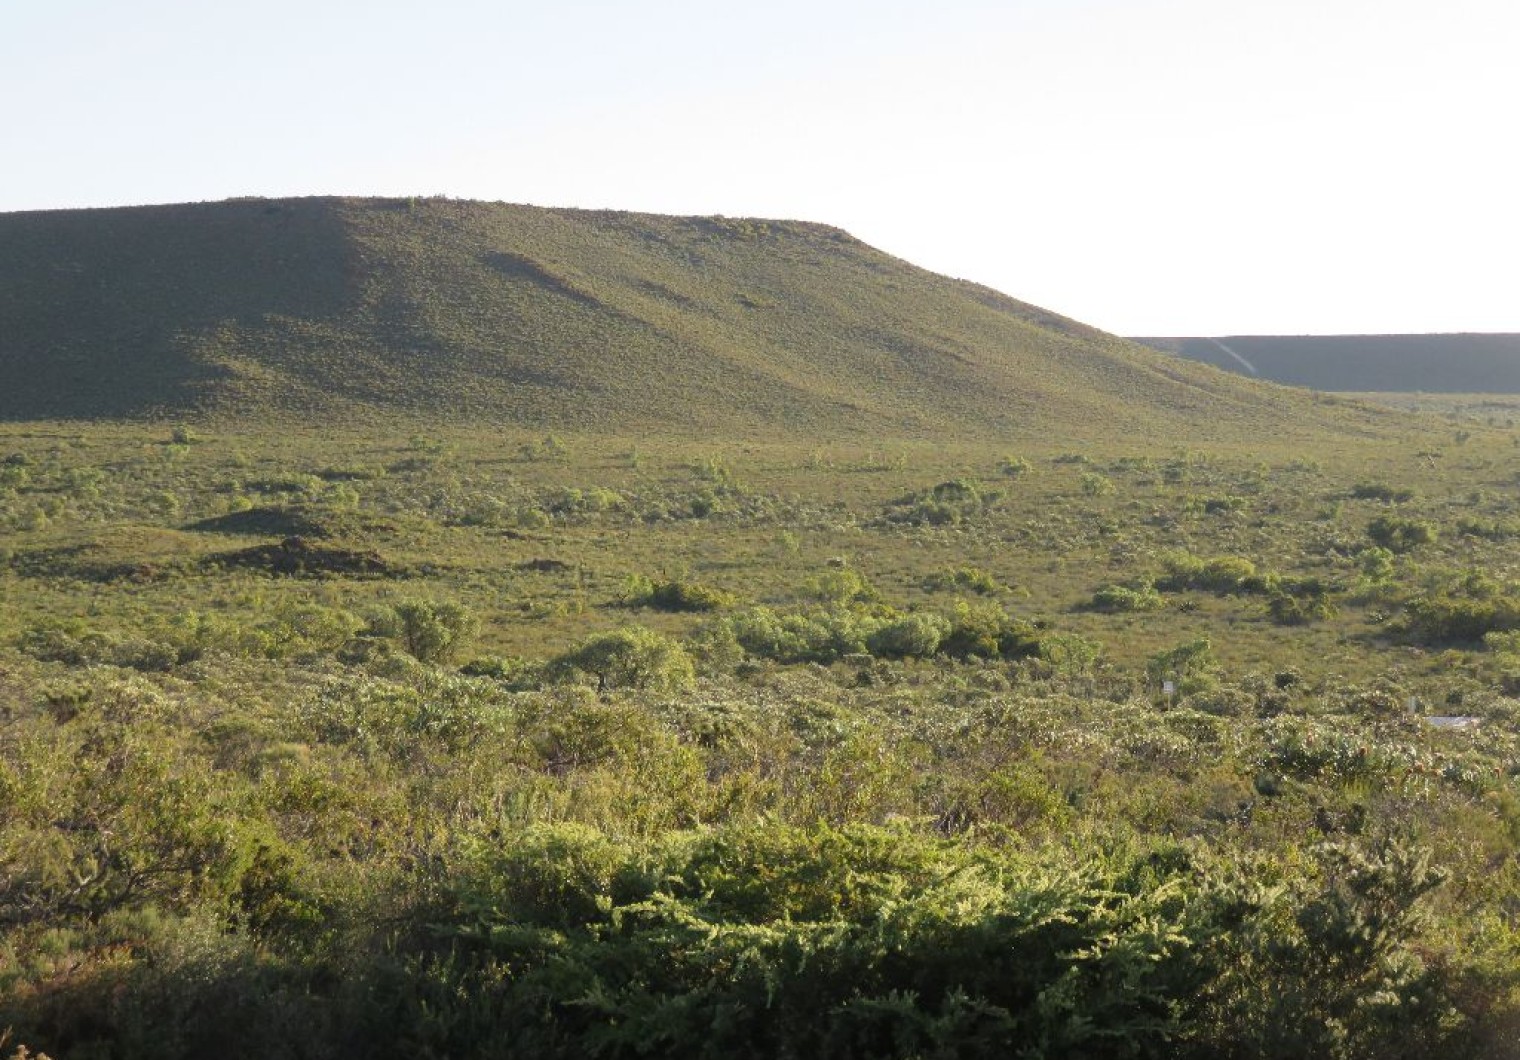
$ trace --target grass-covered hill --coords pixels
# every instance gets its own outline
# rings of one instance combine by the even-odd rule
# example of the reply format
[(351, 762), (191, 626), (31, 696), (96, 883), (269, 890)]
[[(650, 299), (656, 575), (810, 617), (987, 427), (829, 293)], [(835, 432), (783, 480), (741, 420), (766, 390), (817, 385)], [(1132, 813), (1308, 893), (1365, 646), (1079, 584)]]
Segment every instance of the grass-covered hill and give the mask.
[(1334, 336), (1234, 336), (1219, 338), (1140, 338), (1135, 341), (1224, 369), (1280, 383), (1328, 391), (1520, 394), (1520, 334), (1463, 334), (1338, 335)]
[(436, 420), (614, 431), (661, 429), (902, 435), (957, 430), (1015, 436), (1140, 434), (1185, 440), (1354, 429), (1369, 416), (1160, 354), (975, 285), (929, 273), (820, 224), (552, 209), (459, 201), (314, 198), (0, 215), (0, 419), (197, 418), (246, 423), (359, 420), (373, 425)]

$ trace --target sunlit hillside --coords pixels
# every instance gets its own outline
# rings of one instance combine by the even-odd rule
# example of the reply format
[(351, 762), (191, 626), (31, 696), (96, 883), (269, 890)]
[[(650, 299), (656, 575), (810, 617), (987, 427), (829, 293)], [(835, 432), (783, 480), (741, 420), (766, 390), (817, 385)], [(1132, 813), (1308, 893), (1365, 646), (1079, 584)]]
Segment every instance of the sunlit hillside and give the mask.
[(926, 272), (825, 225), (782, 221), (672, 217), (439, 200), (302, 199), (0, 215), (0, 418), (204, 418), (226, 422), (450, 420), (598, 430), (905, 435), (965, 431), (1021, 437), (1136, 435), (1216, 440), (1362, 429), (1375, 418), (1168, 357), (978, 286)]

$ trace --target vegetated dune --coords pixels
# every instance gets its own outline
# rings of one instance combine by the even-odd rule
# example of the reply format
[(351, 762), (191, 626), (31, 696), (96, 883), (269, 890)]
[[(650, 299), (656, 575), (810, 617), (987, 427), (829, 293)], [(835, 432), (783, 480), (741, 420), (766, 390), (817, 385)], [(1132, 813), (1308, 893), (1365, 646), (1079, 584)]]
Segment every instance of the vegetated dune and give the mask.
[(1520, 394), (1520, 333), (1461, 333), (1453, 334), (1335, 335), (1317, 336), (1229, 336), (1218, 338), (1138, 338), (1134, 341), (1226, 370), (1280, 383), (1328, 391)]
[(312, 198), (0, 215), (0, 419), (183, 418), (245, 423), (442, 421), (588, 430), (791, 435), (989, 433), (1012, 437), (1136, 435), (1178, 441), (1379, 430), (1379, 413), (1253, 382), (1142, 347), (976, 285), (936, 275), (869, 247), (838, 229), (811, 223), (538, 208), (462, 201)]

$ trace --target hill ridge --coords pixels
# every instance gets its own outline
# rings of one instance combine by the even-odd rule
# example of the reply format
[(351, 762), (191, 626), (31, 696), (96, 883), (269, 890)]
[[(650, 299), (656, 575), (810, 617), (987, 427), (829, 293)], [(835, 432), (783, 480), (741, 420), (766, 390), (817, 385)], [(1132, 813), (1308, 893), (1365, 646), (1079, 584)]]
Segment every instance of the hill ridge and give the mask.
[(1246, 335), (1207, 337), (1137, 337), (1136, 342), (1228, 371), (1286, 384), (1328, 391), (1520, 394), (1520, 333), (1462, 331), (1427, 333), (1378, 333), (1327, 335)]
[(916, 434), (964, 431), (1084, 437), (1124, 430), (1180, 439), (1246, 432), (1375, 429), (1376, 413), (1329, 408), (1306, 394), (1250, 383), (1158, 353), (978, 284), (931, 274), (821, 222), (667, 215), (437, 199), (313, 197), (0, 215), (0, 402), (3, 419), (168, 418), (277, 422), (413, 419), (500, 422), (553, 429)]

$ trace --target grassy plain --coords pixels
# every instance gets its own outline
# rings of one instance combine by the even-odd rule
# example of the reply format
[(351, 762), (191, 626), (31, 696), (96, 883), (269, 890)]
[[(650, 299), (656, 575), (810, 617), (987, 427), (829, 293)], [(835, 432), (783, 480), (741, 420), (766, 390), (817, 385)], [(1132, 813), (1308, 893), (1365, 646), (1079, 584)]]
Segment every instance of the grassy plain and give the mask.
[[(550, 655), (578, 637), (635, 619), (679, 635), (704, 616), (631, 609), (624, 603), (630, 577), (690, 579), (733, 594), (735, 605), (797, 607), (824, 601), (808, 584), (833, 565), (855, 570), (897, 609), (944, 608), (965, 592), (940, 576), (965, 566), (986, 572), (996, 587), (976, 593), (1030, 618), (1098, 640), (1113, 664), (1133, 668), (1169, 642), (1206, 634), (1234, 670), (1294, 665), (1327, 678), (1361, 679), (1393, 672), (1421, 681), (1454, 679), (1445, 663), (1389, 634), (1401, 598), (1473, 569), (1502, 580), (1516, 575), (1510, 533), (1517, 532), (1513, 434), (1412, 420), (1427, 433), (1327, 449), (1260, 446), (1206, 449), (1006, 448), (907, 441), (870, 447), (652, 442), (640, 438), (463, 431), (405, 439), (284, 430), (275, 435), (197, 429), (190, 443), (174, 443), (167, 428), (30, 425), (0, 429), (24, 484), (6, 491), (6, 633), (87, 612), (104, 627), (122, 629), (174, 619), (189, 603), (250, 623), (272, 608), (310, 598), (354, 609), (416, 595), (457, 599), (481, 616), (480, 650), (532, 657)], [(1184, 590), (1155, 612), (1103, 613), (1087, 606), (1100, 586), (1162, 577), (1171, 553), (1247, 559), (1261, 573), (1325, 581), (1337, 602), (1337, 616), (1287, 629), (1269, 619), (1266, 593)], [(319, 578), (272, 578), (265, 569), (218, 563), (217, 557), (294, 536), (382, 557), (391, 575), (335, 570)], [(1436, 541), (1396, 557), (1382, 587), (1367, 583), (1359, 565), (1372, 520), (1390, 513), (1437, 527)], [(966, 482), (978, 495), (963, 509), (917, 516), (902, 502), (946, 482)], [(1391, 500), (1378, 485), (1409, 493)]]
[[(410, 434), (33, 422), (0, 426), (0, 1023), (14, 1044), (67, 1055), (778, 1055), (1280, 1056), (1511, 1055), (1517, 1010), (1520, 688), (1520, 496), (1514, 431), (1413, 415), (1378, 432), (1208, 448), (1080, 443), (699, 441), (473, 428)], [(1476, 728), (1437, 731), (1423, 714), (1473, 715)]]

